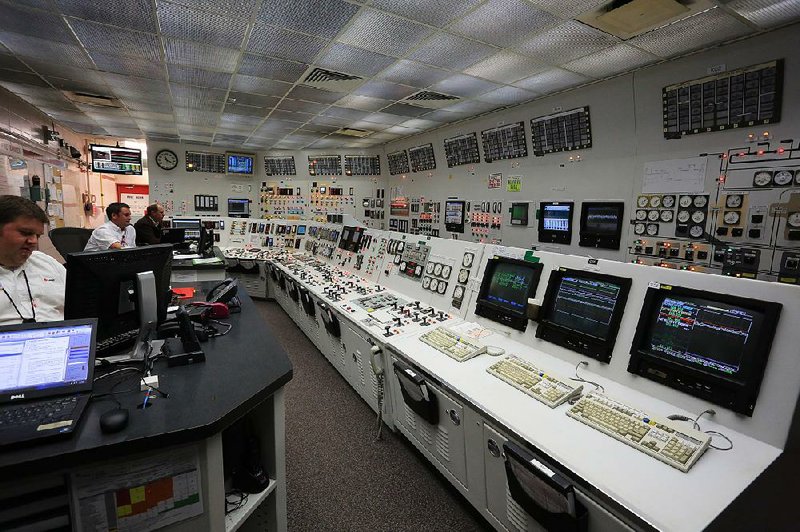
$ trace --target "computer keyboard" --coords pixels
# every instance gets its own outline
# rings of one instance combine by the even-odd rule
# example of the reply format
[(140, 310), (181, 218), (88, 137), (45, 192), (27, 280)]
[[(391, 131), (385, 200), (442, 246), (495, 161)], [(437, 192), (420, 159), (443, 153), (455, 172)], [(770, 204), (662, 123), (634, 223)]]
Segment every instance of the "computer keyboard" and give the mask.
[(582, 385), (574, 385), (555, 375), (543, 371), (514, 355), (510, 355), (487, 368), (487, 372), (552, 408), (556, 407), (582, 391)]
[(709, 446), (711, 438), (708, 434), (692, 429), (681, 423), (653, 416), (596, 392), (583, 396), (566, 414), (610, 436), (684, 472), (689, 470)]
[(460, 362), (465, 361), (485, 352), (487, 347), (479, 343), (463, 337), (444, 327), (437, 327), (420, 336), (420, 340), (444, 354)]
[(18, 405), (8, 405), (3, 407), (0, 411), (0, 428), (7, 429), (14, 426), (27, 425), (39, 425), (69, 419), (77, 403), (77, 397), (73, 396), (63, 398), (43, 400), (42, 401), (30, 402)]
[(134, 329), (97, 342), (96, 349), (96, 355), (101, 358), (105, 355), (115, 354), (123, 349), (133, 346), (139, 334), (139, 329)]

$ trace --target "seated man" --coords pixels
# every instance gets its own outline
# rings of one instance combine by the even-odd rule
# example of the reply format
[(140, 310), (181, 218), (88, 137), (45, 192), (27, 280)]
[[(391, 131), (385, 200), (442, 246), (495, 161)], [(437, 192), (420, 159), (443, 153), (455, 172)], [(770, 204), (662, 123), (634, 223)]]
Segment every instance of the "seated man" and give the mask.
[(146, 210), (146, 215), (137, 221), (134, 225), (136, 236), (135, 242), (137, 246), (148, 245), (152, 245), (161, 243), (162, 233), (162, 229), (161, 224), (164, 217), (164, 207), (155, 203), (148, 206)]
[(50, 222), (43, 210), (30, 200), (17, 196), (3, 194), (0, 198), (0, 292), (0, 325), (10, 325), (25, 322), (42, 322), (63, 320), (66, 271), (62, 265), (53, 258), (37, 250), (39, 239), (44, 232), (44, 226)]
[(131, 226), (131, 214), (130, 207), (124, 203), (114, 202), (107, 206), (106, 211), (109, 221), (98, 227), (94, 230), (88, 241), (83, 251), (105, 251), (111, 249), (117, 249), (132, 248), (136, 246), (136, 232), (133, 226)]

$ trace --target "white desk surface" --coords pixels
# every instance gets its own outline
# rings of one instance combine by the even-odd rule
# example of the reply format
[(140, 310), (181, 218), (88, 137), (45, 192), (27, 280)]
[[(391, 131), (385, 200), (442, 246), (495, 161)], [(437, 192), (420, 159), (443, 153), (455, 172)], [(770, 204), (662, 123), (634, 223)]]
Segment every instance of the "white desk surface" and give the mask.
[[(782, 453), (780, 449), (716, 424), (706, 416), (700, 421), (702, 430), (718, 430), (733, 440), (734, 448), (726, 452), (709, 448), (687, 474), (565, 415), (570, 406), (566, 402), (553, 410), (486, 372), (487, 368), (504, 356), (514, 354), (531, 362), (541, 370), (553, 372), (563, 378), (574, 376), (575, 366), (543, 352), (535, 350), (497, 333), (481, 339), (485, 345), (501, 347), (507, 352), (500, 357), (481, 355), (465, 362), (459, 363), (418, 340), (419, 334), (387, 338), (390, 347), (451, 388), (477, 407), (550, 456), (657, 529), (683, 531), (704, 529), (765, 469)], [(693, 417), (698, 413), (685, 412), (664, 402), (598, 376), (581, 367), (580, 377), (601, 383), (607, 395), (653, 415), (665, 417), (676, 412)], [(724, 448), (728, 443), (716, 437), (711, 443)], [(584, 393), (595, 388), (591, 385), (584, 384)]]

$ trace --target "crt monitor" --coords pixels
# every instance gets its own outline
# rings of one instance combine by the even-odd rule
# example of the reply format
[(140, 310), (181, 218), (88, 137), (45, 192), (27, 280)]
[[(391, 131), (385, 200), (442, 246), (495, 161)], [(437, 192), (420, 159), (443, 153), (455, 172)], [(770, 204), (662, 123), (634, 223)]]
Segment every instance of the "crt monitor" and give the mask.
[(631, 279), (586, 271), (560, 268), (551, 273), (540, 313), (536, 337), (607, 363), (610, 360), (631, 285)]
[[(158, 322), (166, 320), (167, 308), (171, 299), (170, 280), (173, 248), (169, 243), (149, 246), (97, 252), (83, 252), (68, 254), (66, 265), (67, 272), (65, 302), (65, 319), (98, 318), (97, 341), (101, 342), (124, 333), (135, 331), (140, 325), (140, 313), (154, 311)], [(139, 282), (145, 272), (152, 272), (153, 284)]]
[(540, 204), (540, 208), (538, 230), (538, 241), (545, 243), (570, 244), (572, 232), (572, 217), (574, 202), (563, 202), (547, 201)]
[(536, 291), (543, 267), (541, 263), (503, 257), (495, 257), (488, 260), (476, 305), (475, 314), (492, 320), (523, 332), (527, 326), (527, 304), (529, 299), (535, 296)]
[(250, 200), (246, 198), (228, 198), (228, 217), (248, 218), (250, 214)]
[(171, 227), (180, 229), (181, 228), (185, 229), (184, 235), (186, 241), (198, 241), (200, 238), (200, 230), (202, 226), (200, 218), (186, 219), (187, 218), (181, 219), (177, 218), (171, 220)]
[(579, 246), (619, 250), (620, 246), (620, 238), (622, 229), (624, 209), (624, 202), (583, 202), (581, 208)]
[(681, 287), (662, 284), (648, 288), (634, 339), (631, 347), (628, 371), (748, 416), (752, 416), (782, 307), (780, 303), (759, 300)]

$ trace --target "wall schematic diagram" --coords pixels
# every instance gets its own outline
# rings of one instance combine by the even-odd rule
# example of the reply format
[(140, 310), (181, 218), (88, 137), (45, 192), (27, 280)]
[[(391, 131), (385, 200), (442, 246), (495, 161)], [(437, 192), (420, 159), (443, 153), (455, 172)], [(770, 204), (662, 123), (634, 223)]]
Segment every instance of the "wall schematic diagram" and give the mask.
[(524, 122), (518, 122), (516, 123), (485, 130), (481, 132), (484, 154), (484, 161), (489, 162), (497, 160), (510, 159), (524, 157), (528, 155), (525, 133)]
[(433, 147), (432, 144), (425, 145), (409, 148), (408, 152), (411, 163), (411, 172), (417, 172), (426, 171), (435, 169), (436, 165)]
[(264, 156), (265, 172), (267, 176), (278, 175), (296, 175), (296, 169), (294, 156)]
[(410, 173), (408, 155), (404, 149), (400, 151), (387, 154), (390, 175), (394, 175)]
[(461, 165), (479, 163), (480, 157), (477, 138), (477, 134), (474, 132), (443, 140), (447, 162), (449, 168)]
[(592, 143), (589, 107), (585, 106), (580, 108), (531, 119), (531, 128), (534, 156), (540, 156), (556, 152), (590, 148)]

